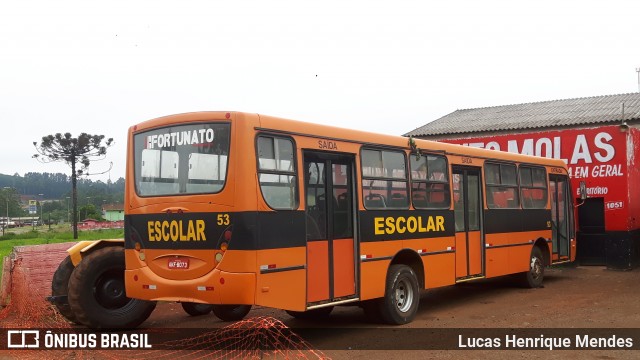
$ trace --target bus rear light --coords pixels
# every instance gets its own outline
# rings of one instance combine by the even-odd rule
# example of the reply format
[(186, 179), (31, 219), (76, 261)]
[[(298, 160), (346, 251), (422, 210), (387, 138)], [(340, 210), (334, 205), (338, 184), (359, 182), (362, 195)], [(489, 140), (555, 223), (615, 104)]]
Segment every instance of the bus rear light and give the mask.
[(230, 119), (231, 115), (230, 113), (226, 113), (225, 116), (226, 119)]
[(266, 265), (262, 265), (260, 266), (260, 270), (267, 270), (274, 269), (278, 266), (275, 264), (270, 264)]
[(232, 231), (230, 230), (226, 230), (224, 233), (224, 238), (226, 242), (227, 240), (227, 242), (231, 240), (232, 235)]
[(224, 285), (225, 281), (225, 279), (221, 277), (219, 280), (220, 282), (220, 284)]
[(220, 245), (220, 251), (221, 249), (224, 253), (228, 248), (228, 243), (226, 242), (222, 242)]
[(140, 239), (137, 233), (136, 232), (132, 232), (132, 234), (130, 236), (130, 241), (135, 244), (140, 242)]
[(136, 251), (140, 251), (141, 247), (140, 243), (138, 242), (136, 242), (134, 247)]
[(142, 285), (143, 290), (144, 289), (151, 290), (156, 290), (157, 288), (157, 286), (155, 285)]
[(485, 246), (488, 247), (492, 247), (493, 245), (489, 243), (486, 243)]
[(133, 279), (134, 281), (138, 281), (138, 275), (134, 275)]
[(212, 286), (197, 286), (197, 290), (200, 291), (214, 291), (214, 287)]
[(425, 253), (428, 251), (425, 249), (418, 249), (417, 252), (420, 254)]
[(223, 257), (223, 254), (219, 252), (215, 254), (215, 261), (219, 263), (219, 261), (220, 263)]
[(370, 255), (361, 255), (361, 260), (367, 259), (371, 259), (372, 257), (372, 255), (368, 254)]
[(450, 251), (454, 251), (455, 249), (455, 247), (450, 247), (452, 246), (446, 248), (448, 249), (446, 250)]

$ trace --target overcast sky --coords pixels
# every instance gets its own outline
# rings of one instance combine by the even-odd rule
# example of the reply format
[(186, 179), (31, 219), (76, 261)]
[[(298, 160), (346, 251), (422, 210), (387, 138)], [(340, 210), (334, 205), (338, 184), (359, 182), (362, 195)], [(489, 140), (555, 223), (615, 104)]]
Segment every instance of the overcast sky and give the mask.
[(640, 65), (640, 1), (601, 1), (343, 1), (54, 1), (4, 0), (0, 2), (0, 173), (71, 172), (66, 165), (41, 164), (30, 157), (35, 153), (32, 143), (45, 135), (61, 132), (101, 134), (116, 140), (105, 161), (91, 165), (91, 173), (107, 169), (109, 160), (114, 163), (111, 172), (91, 179), (102, 180), (124, 177), (127, 127), (158, 116), (202, 110), (244, 111), (398, 135), (459, 109), (569, 98), (638, 92), (637, 69)]

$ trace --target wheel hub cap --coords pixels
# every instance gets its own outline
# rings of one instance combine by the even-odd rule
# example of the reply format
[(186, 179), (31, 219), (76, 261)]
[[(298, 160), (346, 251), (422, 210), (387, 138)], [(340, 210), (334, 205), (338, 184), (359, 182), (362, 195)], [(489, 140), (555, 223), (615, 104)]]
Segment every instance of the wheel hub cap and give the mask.
[(413, 291), (411, 284), (405, 281), (400, 281), (397, 286), (395, 290), (395, 302), (397, 307), (399, 311), (403, 312), (407, 312), (411, 306), (413, 302)]

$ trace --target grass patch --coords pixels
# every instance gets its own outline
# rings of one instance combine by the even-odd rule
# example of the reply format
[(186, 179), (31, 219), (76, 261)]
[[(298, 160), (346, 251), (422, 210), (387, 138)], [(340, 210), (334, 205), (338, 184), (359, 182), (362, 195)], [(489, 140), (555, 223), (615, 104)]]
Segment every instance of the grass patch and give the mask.
[(75, 241), (88, 240), (113, 239), (124, 238), (124, 229), (105, 229), (85, 231), (78, 231), (78, 240), (73, 240), (73, 232), (68, 230), (68, 226), (54, 227), (50, 230), (46, 227), (42, 227), (42, 230), (22, 229), (19, 233), (9, 232), (0, 237), (0, 279), (3, 271), (2, 262), (4, 257), (9, 255), (15, 246), (37, 245), (59, 243)]
[(124, 238), (124, 229), (111, 229), (84, 231), (78, 231), (78, 240), (73, 240), (73, 232), (68, 230), (62, 231), (56, 230), (49, 231), (35, 231), (31, 230), (21, 233), (8, 233), (4, 236), (0, 236), (0, 261), (5, 256), (9, 255), (15, 246), (37, 245), (58, 243), (85, 240), (94, 240), (105, 239)]

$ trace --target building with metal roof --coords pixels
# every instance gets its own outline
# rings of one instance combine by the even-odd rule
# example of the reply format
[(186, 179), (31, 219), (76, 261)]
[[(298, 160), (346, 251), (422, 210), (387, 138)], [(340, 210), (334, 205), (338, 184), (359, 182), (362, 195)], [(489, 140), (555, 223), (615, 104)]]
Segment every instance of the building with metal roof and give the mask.
[(453, 136), (461, 137), (486, 133), (501, 133), (515, 131), (527, 131), (547, 129), (568, 128), (587, 125), (592, 126), (608, 124), (621, 124), (624, 120), (629, 126), (637, 125), (640, 120), (640, 93), (631, 93), (627, 94), (610, 95), (547, 101), (529, 103), (457, 110), (451, 113), (408, 132), (404, 136), (426, 137), (430, 139), (445, 138)]
[(606, 265), (611, 268), (627, 269), (640, 265), (640, 161), (640, 93), (598, 96), (458, 110), (408, 132), (408, 136), (489, 149), (562, 159), (568, 164), (573, 190), (577, 189), (580, 181), (586, 181), (588, 199), (577, 208), (578, 234), (578, 261), (583, 264)]

